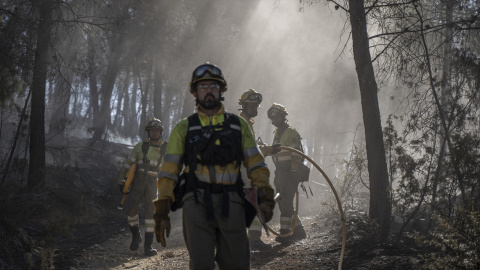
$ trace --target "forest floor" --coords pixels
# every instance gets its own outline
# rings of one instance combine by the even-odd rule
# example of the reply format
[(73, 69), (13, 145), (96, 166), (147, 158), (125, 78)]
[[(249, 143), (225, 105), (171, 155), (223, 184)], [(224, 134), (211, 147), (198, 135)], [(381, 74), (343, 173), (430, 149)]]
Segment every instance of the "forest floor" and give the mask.
[[(106, 143), (85, 147), (85, 141), (71, 141), (68, 156), (63, 152), (57, 154), (56, 163), (57, 167), (50, 167), (49, 182), (49, 191), (33, 194), (5, 189), (0, 192), (0, 269), (170, 269), (188, 269), (189, 256), (182, 236), (181, 211), (172, 213), (172, 230), (165, 249), (158, 243), (153, 243), (158, 252), (157, 256), (145, 257), (142, 244), (138, 250), (133, 252), (129, 250), (131, 235), (127, 225), (126, 212), (116, 209), (121, 197), (117, 189), (116, 179), (122, 159), (129, 153), (130, 149), (124, 145)], [(270, 247), (251, 251), (251, 269), (338, 269), (341, 254), (342, 238), (340, 219), (336, 213), (322, 213), (322, 209), (312, 214), (299, 212), (308, 238), (288, 245), (276, 242), (273, 233), (268, 236), (263, 232), (262, 239)], [(342, 263), (342, 269), (413, 269), (422, 262), (420, 258), (422, 251), (412, 241), (393, 244), (377, 245), (371, 225), (360, 218), (361, 214), (347, 213), (347, 238), (345, 254)], [(278, 208), (270, 224), (273, 230), (279, 230)]]
[[(180, 213), (172, 213), (172, 230), (170, 236), (167, 240), (167, 247), (163, 248), (160, 244), (154, 242), (154, 246), (158, 251), (158, 255), (146, 258), (143, 253), (143, 246), (133, 252), (129, 250), (131, 234), (124, 224), (117, 223), (116, 229), (112, 230), (112, 222), (105, 231), (109, 230), (110, 237), (104, 241), (94, 241), (82, 248), (71, 248), (69, 252), (63, 252), (70, 249), (66, 247), (58, 253), (62, 255), (62, 260), (56, 263), (58, 269), (170, 269), (188, 269), (189, 257), (183, 239)], [(328, 230), (329, 226), (317, 217), (303, 217), (302, 221), (307, 233), (307, 238), (290, 244), (281, 244), (276, 242), (273, 234), (267, 236), (264, 232), (261, 239), (270, 247), (251, 251), (251, 269), (338, 269), (341, 251), (341, 243), (338, 231), (334, 232)], [(417, 253), (414, 249), (406, 247), (399, 248), (388, 245), (378, 246), (361, 246), (354, 244), (347, 247), (342, 269), (413, 269), (412, 257), (416, 257)], [(278, 220), (274, 219), (270, 224), (278, 224)], [(273, 225), (273, 229), (278, 231), (278, 226)]]

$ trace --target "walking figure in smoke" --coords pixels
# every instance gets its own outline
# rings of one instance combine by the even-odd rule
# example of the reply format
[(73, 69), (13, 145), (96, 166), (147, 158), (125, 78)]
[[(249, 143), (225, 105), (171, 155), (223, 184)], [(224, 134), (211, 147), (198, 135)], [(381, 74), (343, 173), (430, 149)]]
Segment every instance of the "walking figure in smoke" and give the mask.
[[(291, 236), (287, 237), (276, 237), (277, 242), (288, 244), (289, 243), (306, 238), (306, 233), (298, 216), (293, 217), (294, 212), (293, 200), (299, 184), (301, 180), (298, 173), (298, 169), (302, 162), (302, 156), (287, 150), (282, 150), (277, 153), (271, 155), (276, 168), (275, 171), (274, 183), (276, 192), (280, 194), (280, 198), (277, 202), (280, 210), (280, 234), (283, 235), (289, 233), (293, 224), (293, 218), (296, 219), (296, 226)], [(303, 152), (300, 135), (294, 128), (289, 125), (286, 117), (288, 113), (286, 109), (283, 105), (274, 103), (269, 109), (267, 113), (269, 118), (275, 127), (273, 145), (279, 145), (294, 148)]]
[[(148, 134), (148, 139), (135, 145), (134, 149), (126, 160), (120, 172), (119, 183), (120, 192), (125, 193), (129, 193), (128, 197), (129, 205), (127, 212), (128, 218), (128, 224), (132, 234), (132, 240), (130, 246), (130, 250), (134, 251), (138, 249), (142, 239), (139, 226), (139, 210), (142, 199), (144, 200), (145, 222), (145, 231), (144, 254), (147, 256), (153, 256), (157, 254), (157, 250), (152, 247), (155, 223), (153, 218), (154, 212), (153, 200), (157, 197), (156, 183), (160, 166), (162, 161), (166, 146), (162, 139), (162, 133), (164, 129), (162, 123), (159, 119), (153, 118), (145, 125), (145, 130)], [(136, 169), (134, 177), (130, 187), (125, 188), (125, 180), (127, 172), (131, 168), (133, 164), (136, 164)]]
[(246, 227), (248, 228), (256, 212), (244, 197), (243, 184), (239, 171), (242, 163), (246, 166), (252, 185), (258, 187), (258, 206), (265, 215), (267, 221), (272, 218), (274, 206), (273, 191), (269, 182), (269, 170), (246, 121), (242, 118), (225, 111), (222, 94), (227, 90), (227, 83), (222, 72), (218, 67), (207, 62), (194, 69), (190, 84), (190, 91), (196, 99), (197, 105), (195, 113), (179, 122), (172, 131), (166, 153), (165, 162), (162, 166), (158, 182), (159, 197), (155, 202), (155, 231), (158, 241), (165, 247), (165, 236), (168, 237), (171, 229), (169, 211), (183, 208), (183, 234), (190, 258), (190, 269), (215, 269), (215, 260), (220, 269), (250, 269), (250, 253)]
[[(253, 118), (258, 115), (258, 109), (263, 99), (261, 94), (253, 89), (249, 89), (242, 94), (239, 100), (238, 104), (242, 106), (240, 116), (244, 118), (248, 123), (254, 137), (255, 139), (255, 133), (253, 125), (255, 122)], [(272, 247), (261, 240), (262, 230), (262, 224), (256, 216), (248, 230), (248, 237), (250, 242), (250, 246), (252, 250), (256, 250), (268, 248)], [(257, 141), (260, 150), (265, 156), (272, 152), (272, 146), (267, 145)], [(245, 187), (249, 188), (251, 184), (249, 178), (245, 178)], [(241, 173), (243, 175), (247, 175), (247, 171), (242, 168)]]

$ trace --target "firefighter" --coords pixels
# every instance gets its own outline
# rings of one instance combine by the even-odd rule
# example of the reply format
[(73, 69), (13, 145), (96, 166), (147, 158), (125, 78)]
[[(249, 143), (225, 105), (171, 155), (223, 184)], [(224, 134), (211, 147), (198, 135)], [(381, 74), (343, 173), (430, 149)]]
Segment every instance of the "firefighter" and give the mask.
[[(268, 221), (272, 218), (274, 205), (273, 190), (269, 182), (269, 169), (253, 137), (248, 124), (242, 117), (226, 112), (222, 102), (224, 93), (227, 89), (227, 83), (222, 72), (218, 67), (207, 62), (197, 67), (193, 72), (190, 84), (190, 91), (196, 99), (196, 113), (179, 122), (172, 131), (157, 185), (159, 195), (155, 203), (155, 231), (158, 241), (165, 247), (165, 237), (169, 236), (171, 227), (169, 214), (171, 205), (181, 205), (183, 216), (183, 236), (189, 253), (191, 269), (215, 269), (215, 260), (220, 269), (250, 269), (250, 253), (246, 227), (253, 217), (243, 194), (243, 182), (239, 175), (239, 170), (242, 163), (246, 165), (251, 184), (258, 187), (258, 204)], [(184, 183), (184, 192), (180, 194), (173, 192), (177, 183)]]
[(156, 182), (158, 177), (158, 173), (166, 146), (162, 139), (162, 133), (164, 129), (162, 123), (159, 119), (153, 118), (145, 125), (145, 131), (148, 135), (148, 139), (135, 145), (134, 149), (126, 160), (120, 172), (119, 183), (120, 192), (123, 192), (125, 183), (124, 179), (127, 172), (135, 162), (137, 165), (135, 175), (128, 196), (129, 206), (127, 212), (129, 227), (132, 233), (132, 240), (130, 246), (130, 250), (134, 251), (138, 249), (142, 239), (139, 227), (139, 212), (140, 204), (143, 198), (145, 217), (145, 230), (144, 253), (147, 256), (153, 256), (157, 254), (157, 250), (152, 247), (155, 223), (153, 218), (154, 212), (153, 200), (155, 200), (157, 196)]
[[(250, 127), (252, 133), (255, 139), (255, 132), (253, 126), (255, 122), (253, 118), (258, 115), (258, 109), (262, 101), (262, 95), (253, 89), (249, 89), (243, 93), (240, 98), (238, 104), (242, 106), (240, 115), (242, 117), (246, 120)], [(270, 245), (265, 244), (261, 239), (262, 231), (262, 225), (257, 216), (253, 221), (251, 225), (248, 230), (248, 237), (250, 242), (250, 246), (252, 250), (256, 250), (264, 248), (270, 248)], [(261, 152), (265, 155), (265, 151), (272, 152), (268, 145), (259, 145)], [(250, 181), (248, 177), (244, 177), (245, 185), (246, 188), (250, 187)], [(246, 176), (246, 171), (242, 168), (241, 172), (242, 176)]]
[[(276, 192), (280, 194), (280, 200), (278, 200), (278, 204), (280, 212), (280, 234), (287, 234), (291, 229), (293, 222), (294, 209), (293, 202), (295, 194), (298, 188), (299, 182), (297, 170), (302, 160), (301, 156), (287, 150), (282, 150), (277, 153), (271, 155), (276, 168), (275, 170), (274, 183)], [(301, 138), (298, 132), (288, 124), (286, 117), (288, 113), (286, 109), (283, 105), (274, 103), (268, 110), (267, 114), (272, 123), (275, 127), (273, 144), (279, 144), (282, 146), (291, 147), (303, 152), (301, 142)], [(297, 215), (296, 220), (296, 226), (292, 235), (288, 237), (277, 237), (275, 241), (283, 243), (289, 243), (293, 241), (306, 238), (306, 233), (300, 220)]]

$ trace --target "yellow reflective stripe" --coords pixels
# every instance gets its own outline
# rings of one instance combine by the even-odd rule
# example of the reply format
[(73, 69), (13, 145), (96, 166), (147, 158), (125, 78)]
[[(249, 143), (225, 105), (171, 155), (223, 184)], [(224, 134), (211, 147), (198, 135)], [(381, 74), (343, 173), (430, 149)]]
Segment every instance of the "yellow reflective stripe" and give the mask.
[(155, 224), (155, 223), (154, 219), (145, 219), (145, 232), (154, 232)]
[(245, 150), (244, 151), (244, 158), (252, 157), (253, 156), (260, 153), (260, 151), (258, 147), (256, 145), (255, 147), (251, 147)]
[(262, 168), (267, 168), (268, 170), (268, 168), (267, 164), (263, 161), (261, 162), (259, 162), (253, 165), (248, 169), (247, 174), (249, 175), (254, 171), (259, 168), (264, 167)]
[(285, 161), (289, 161), (291, 160), (291, 156), (287, 156), (283, 157), (278, 157), (275, 159), (279, 162)]
[(138, 213), (137, 215), (130, 217), (132, 216), (127, 216), (128, 218), (128, 223), (130, 226), (134, 226), (139, 224), (139, 218)]
[[(221, 184), (228, 185), (235, 184), (236, 181), (238, 177), (238, 173), (226, 174), (228, 173), (217, 173), (215, 174), (216, 180), (215, 184)], [(196, 173), (197, 178), (201, 181), (210, 184), (211, 179), (209, 174), (200, 174)]]
[(290, 217), (282, 217), (281, 215), (280, 220), (280, 225), (281, 229), (290, 229), (292, 225), (292, 218)]
[(163, 171), (159, 174), (159, 178), (164, 177), (177, 181), (178, 181), (178, 176), (177, 174), (173, 174), (168, 172)]
[(164, 158), (164, 162), (168, 162), (180, 164), (182, 160), (181, 156), (172, 154), (166, 154)]

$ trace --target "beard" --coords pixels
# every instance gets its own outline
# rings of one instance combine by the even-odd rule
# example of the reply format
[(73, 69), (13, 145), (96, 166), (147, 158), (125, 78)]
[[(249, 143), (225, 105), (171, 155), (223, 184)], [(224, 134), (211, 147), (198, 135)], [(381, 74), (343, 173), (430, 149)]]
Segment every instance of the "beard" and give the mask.
[(252, 118), (257, 116), (258, 115), (258, 111), (254, 111), (250, 113), (249, 113), (247, 109), (246, 113), (248, 116)]
[[(197, 103), (203, 108), (207, 110), (210, 110), (220, 106), (220, 100), (215, 98), (215, 96), (211, 94), (208, 94), (202, 101), (197, 99)], [(212, 99), (207, 100), (208, 97), (212, 97)]]

